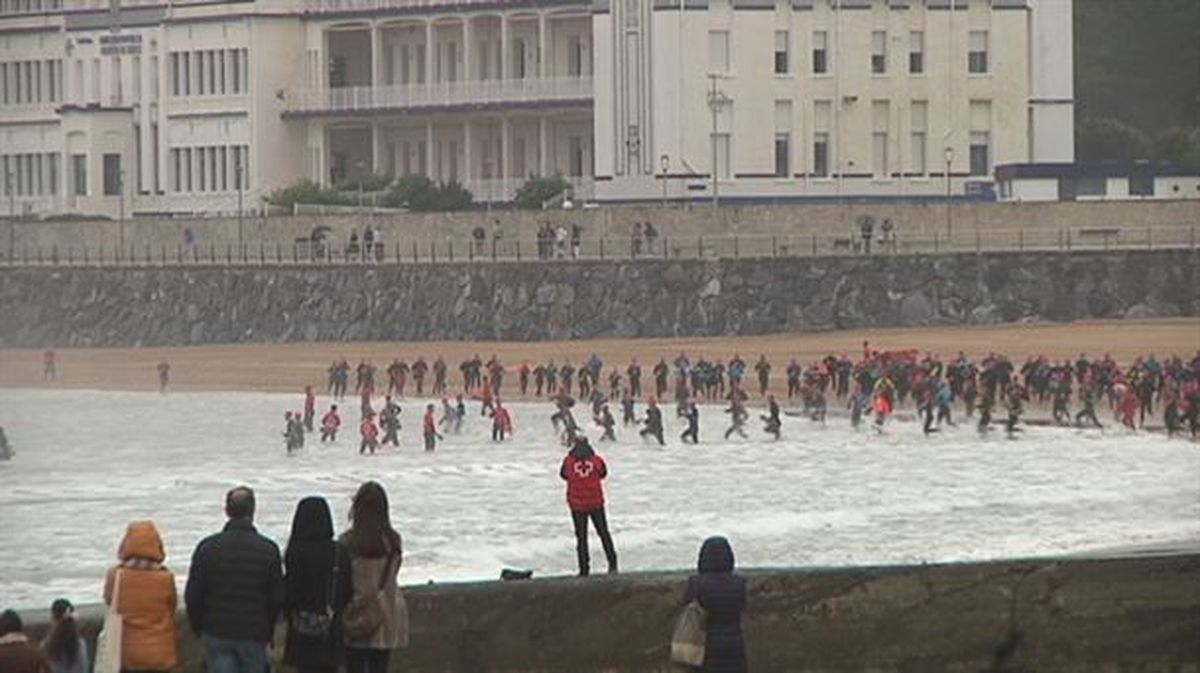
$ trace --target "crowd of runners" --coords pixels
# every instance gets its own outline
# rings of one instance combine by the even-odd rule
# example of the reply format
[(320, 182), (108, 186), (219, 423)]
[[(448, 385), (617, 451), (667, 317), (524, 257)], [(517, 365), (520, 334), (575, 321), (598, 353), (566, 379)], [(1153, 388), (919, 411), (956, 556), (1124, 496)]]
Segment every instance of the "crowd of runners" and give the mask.
[[(625, 429), (634, 426), (642, 439), (665, 445), (662, 405), (673, 402), (675, 414), (686, 426), (679, 441), (699, 443), (699, 415), (705, 403), (721, 403), (730, 421), (724, 437), (745, 436), (753, 400), (761, 402), (761, 431), (778, 440), (785, 415), (825, 424), (831, 407), (844, 410), (850, 424), (880, 430), (905, 407), (916, 415), (925, 434), (966, 421), (985, 434), (998, 424), (1010, 435), (1020, 432), (1027, 405), (1048, 406), (1048, 422), (1062, 426), (1105, 427), (1104, 414), (1129, 430), (1161, 426), (1169, 435), (1184, 434), (1200, 438), (1200, 351), (1193, 358), (1144, 356), (1122, 365), (1107, 355), (1097, 358), (1081, 354), (1073, 362), (1034, 355), (1019, 363), (997, 352), (976, 361), (961, 352), (948, 358), (916, 350), (880, 350), (865, 341), (858, 357), (832, 354), (813, 362), (788, 361), (784, 368), (780, 400), (772, 387), (778, 371), (765, 356), (747, 360), (736, 354), (727, 361), (684, 353), (643, 366), (636, 358), (617, 364), (604, 362), (596, 353), (577, 366), (569, 360), (506, 365), (495, 355), (484, 361), (478, 354), (451, 367), (443, 358), (396, 359), (382, 369), (364, 359), (353, 368), (345, 358), (332, 363), (327, 370), (327, 392), (335, 401), (320, 417), (321, 442), (335, 440), (343, 424), (341, 406), (348, 395), (358, 397), (360, 452), (372, 453), (384, 445), (399, 446), (401, 400), (412, 396), (436, 400), (424, 403), (420, 428), (425, 450), (434, 451), (444, 432), (460, 433), (470, 404), (479, 403), (479, 414), (491, 420), (493, 441), (503, 441), (515, 432), (514, 416), (501, 399), (545, 400), (555, 407), (549, 419), (567, 445), (582, 434), (578, 408), (584, 409), (604, 441), (616, 440), (617, 412)], [(285, 439), (289, 452), (303, 446), (305, 433), (317, 431), (316, 393), (308, 387), (303, 410), (286, 413)]]

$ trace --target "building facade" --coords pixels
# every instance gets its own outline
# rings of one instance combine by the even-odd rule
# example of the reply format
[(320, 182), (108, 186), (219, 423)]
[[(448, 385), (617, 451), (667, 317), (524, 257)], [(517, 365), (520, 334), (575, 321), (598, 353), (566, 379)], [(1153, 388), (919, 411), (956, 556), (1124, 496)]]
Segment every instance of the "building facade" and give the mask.
[(129, 0), (0, 0), (0, 178), (8, 212), (23, 215), (225, 214), (258, 208), (268, 192), (303, 178), (345, 187), (365, 173), (416, 174), (464, 184), (478, 200), (507, 201), (529, 176), (564, 175), (581, 198), (608, 201), (693, 198), (770, 199), (961, 194), (969, 180), (988, 181), (997, 163), (1073, 161), (1071, 0)]

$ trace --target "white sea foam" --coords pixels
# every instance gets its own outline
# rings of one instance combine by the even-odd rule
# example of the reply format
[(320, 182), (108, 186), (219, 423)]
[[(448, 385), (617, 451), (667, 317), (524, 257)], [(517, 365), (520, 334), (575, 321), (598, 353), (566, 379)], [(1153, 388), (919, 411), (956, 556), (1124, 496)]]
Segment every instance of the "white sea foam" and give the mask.
[[(519, 432), (511, 442), (492, 444), (489, 423), (472, 403), (463, 435), (450, 435), (433, 455), (419, 449), (420, 402), (405, 404), (401, 447), (370, 458), (357, 455), (356, 411), (347, 412), (345, 431), (336, 444), (321, 446), (312, 435), (299, 456), (284, 455), (281, 414), (301, 407), (299, 396), (238, 393), (170, 394), (0, 390), (0, 419), (18, 456), (0, 466), (0, 605), (42, 608), (59, 595), (93, 603), (127, 522), (140, 518), (155, 519), (166, 538), (170, 565), (183, 579), (193, 545), (222, 526), (222, 494), (234, 484), (252, 484), (259, 496), (258, 527), (284, 546), (295, 501), (308, 494), (326, 495), (340, 525), (346, 518), (350, 496), (362, 480), (377, 479), (390, 491), (394, 521), (405, 537), (406, 557), (401, 580), (407, 583), (495, 578), (503, 566), (532, 567), (540, 576), (574, 571), (574, 544), (558, 470), (563, 451), (549, 425), (549, 404), (513, 403)], [(594, 443), (610, 463), (609, 516), (624, 570), (690, 568), (701, 540), (712, 533), (731, 536), (741, 566), (833, 565), (968, 560), (1067, 553), (1096, 548), (1200, 539), (1200, 448), (1189, 442), (1117, 430), (1028, 429), (1013, 441), (998, 433), (982, 439), (970, 428), (951, 428), (924, 439), (915, 423), (891, 424), (882, 435), (850, 429), (844, 419), (824, 427), (787, 417), (782, 442), (770, 441), (752, 423), (749, 439), (720, 440), (727, 415), (705, 408), (699, 447), (675, 440), (681, 428), (667, 412), (668, 447), (651, 446), (618, 427), (618, 443)]]

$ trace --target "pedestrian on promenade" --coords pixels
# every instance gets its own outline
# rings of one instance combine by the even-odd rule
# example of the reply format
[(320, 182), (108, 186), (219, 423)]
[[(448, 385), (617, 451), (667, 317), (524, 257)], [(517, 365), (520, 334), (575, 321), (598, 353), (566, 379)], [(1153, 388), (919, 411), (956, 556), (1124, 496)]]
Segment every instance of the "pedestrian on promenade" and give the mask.
[(175, 577), (163, 564), (166, 556), (161, 537), (152, 521), (130, 522), (117, 553), (119, 564), (107, 572), (103, 595), (105, 603), (113, 606), (122, 619), (121, 667), (123, 671), (169, 671), (179, 665), (179, 636), (175, 623), (177, 600)]
[(50, 630), (41, 646), (50, 662), (53, 673), (88, 673), (89, 669), (88, 645), (80, 635), (74, 616), (74, 606), (65, 599), (56, 599), (51, 606), (51, 625)]
[(606, 519), (604, 492), (602, 482), (607, 476), (607, 467), (603, 458), (594, 452), (586, 438), (576, 437), (560, 468), (560, 477), (567, 482), (567, 501), (571, 513), (576, 541), (579, 576), (588, 576), (590, 572), (590, 558), (588, 546), (588, 523), (590, 519), (600, 539), (606, 556), (609, 573), (616, 573), (618, 569), (617, 557)]
[(344, 646), (341, 622), (341, 614), (351, 594), (350, 577), (350, 560), (345, 547), (335, 541), (330, 508), (324, 497), (303, 498), (296, 507), (284, 560), (285, 564), (284, 584), (285, 588), (284, 615), (288, 626), (283, 661), (301, 673), (335, 673), (344, 660)]
[(698, 573), (688, 579), (682, 601), (685, 606), (696, 600), (705, 612), (705, 652), (704, 663), (698, 670), (704, 673), (746, 673), (747, 665), (742, 623), (746, 604), (746, 586), (744, 578), (734, 573), (735, 558), (727, 538), (711, 537), (703, 542), (698, 561)]
[(254, 526), (255, 496), (250, 487), (238, 486), (227, 493), (225, 507), (228, 520), (223, 530), (202, 540), (194, 551), (185, 590), (185, 599), (189, 623), (204, 647), (210, 673), (263, 673), (269, 666), (267, 648), (272, 639), (275, 624), (283, 605), (284, 591), (280, 553), (276, 544), (258, 533)]
[(387, 673), (391, 651), (408, 645), (409, 628), (407, 607), (396, 581), (403, 560), (401, 535), (392, 527), (386, 491), (375, 481), (363, 483), (354, 497), (351, 509), (351, 528), (340, 539), (348, 551), (351, 571), (351, 597), (344, 614), (347, 673)]

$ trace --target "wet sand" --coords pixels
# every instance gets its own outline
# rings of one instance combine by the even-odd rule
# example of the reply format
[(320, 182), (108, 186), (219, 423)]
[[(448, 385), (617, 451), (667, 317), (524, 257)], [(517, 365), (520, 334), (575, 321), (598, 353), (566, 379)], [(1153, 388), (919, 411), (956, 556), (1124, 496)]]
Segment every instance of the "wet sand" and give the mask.
[[(650, 367), (661, 357), (670, 362), (679, 352), (726, 360), (737, 352), (751, 365), (763, 353), (773, 365), (772, 390), (785, 390), (784, 370), (790, 357), (807, 364), (831, 353), (860, 358), (864, 339), (877, 349), (917, 349), (951, 357), (960, 350), (977, 359), (992, 351), (1006, 353), (1016, 361), (1038, 353), (1054, 359), (1110, 354), (1122, 363), (1144, 354), (1193, 356), (1200, 348), (1200, 318), (1021, 324), (985, 327), (942, 327), (862, 330), (738, 337), (618, 339), (518, 343), (510, 342), (402, 342), (239, 344), (183, 347), (71, 349), (57, 350), (59, 377), (55, 382), (43, 382), (41, 349), (0, 349), (0, 386), (28, 388), (59, 387), (111, 390), (154, 390), (157, 386), (156, 364), (165, 361), (171, 364), (171, 390), (297, 391), (310, 384), (323, 393), (326, 367), (336, 358), (345, 357), (353, 365), (365, 358), (383, 369), (397, 356), (411, 363), (420, 355), (431, 362), (439, 353), (449, 364), (451, 390), (459, 384), (458, 363), (478, 353), (485, 361), (494, 353), (513, 371), (522, 361), (584, 362), (594, 351), (605, 361), (605, 372), (615, 365), (623, 369), (633, 356), (642, 364), (648, 381)], [(506, 381), (505, 390), (515, 389), (515, 376)]]

